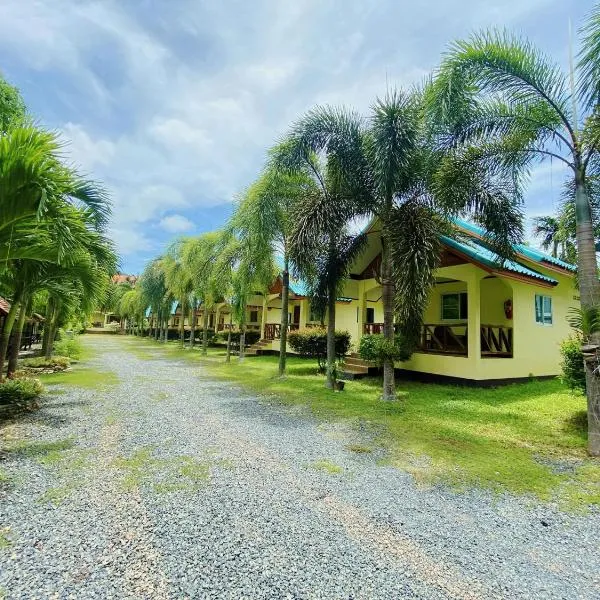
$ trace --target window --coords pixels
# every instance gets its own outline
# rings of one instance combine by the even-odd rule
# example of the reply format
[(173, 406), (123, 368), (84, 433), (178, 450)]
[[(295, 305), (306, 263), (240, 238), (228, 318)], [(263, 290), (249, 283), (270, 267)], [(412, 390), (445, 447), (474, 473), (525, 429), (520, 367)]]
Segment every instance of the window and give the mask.
[(254, 310), (250, 311), (250, 321), (251, 323), (255, 323), (258, 322), (258, 312), (257, 310)]
[(442, 315), (441, 316), (442, 320), (463, 320), (468, 318), (468, 297), (466, 292), (459, 293), (443, 294), (441, 298)]
[(535, 317), (536, 323), (547, 325), (552, 325), (552, 298), (547, 296), (537, 295), (536, 293), (535, 298)]
[(371, 324), (375, 322), (375, 309), (369, 306), (366, 310), (366, 323)]

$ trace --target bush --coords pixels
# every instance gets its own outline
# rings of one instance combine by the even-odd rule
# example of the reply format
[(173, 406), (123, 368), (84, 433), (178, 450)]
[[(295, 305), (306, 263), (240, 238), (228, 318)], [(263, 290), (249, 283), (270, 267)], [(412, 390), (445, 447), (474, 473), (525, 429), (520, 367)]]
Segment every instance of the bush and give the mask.
[(36, 369), (46, 369), (56, 371), (61, 371), (70, 367), (70, 358), (66, 356), (53, 356), (47, 360), (45, 357), (39, 357), (24, 359), (20, 361), (20, 366), (25, 370)]
[[(303, 357), (317, 358), (320, 372), (324, 371), (327, 352), (327, 330), (322, 328), (307, 328), (296, 331), (292, 331), (288, 336), (288, 340), (290, 347)], [(350, 334), (346, 331), (335, 331), (335, 352), (338, 359), (344, 357), (348, 352), (350, 345)]]
[[(216, 337), (214, 329), (207, 328), (207, 334), (208, 346), (214, 343)], [(196, 329), (195, 334), (195, 338), (201, 345), (203, 340), (203, 335), (204, 329)], [(189, 332), (188, 337), (189, 339)]]
[(53, 352), (59, 357), (67, 357), (76, 360), (80, 360), (83, 350), (81, 342), (77, 337), (69, 338), (65, 336), (54, 343)]
[(585, 372), (583, 354), (581, 350), (582, 343), (580, 338), (573, 336), (564, 340), (560, 346), (562, 375), (561, 380), (571, 388), (585, 391), (586, 387), (585, 378)]
[(9, 408), (29, 410), (36, 407), (36, 400), (44, 391), (44, 387), (38, 379), (30, 378), (21, 378), (17, 379), (10, 379), (0, 384), (0, 406)]
[(382, 366), (385, 359), (391, 359), (395, 361), (401, 361), (408, 360), (412, 353), (410, 347), (400, 335), (396, 335), (393, 342), (386, 340), (383, 334), (369, 334), (361, 336), (358, 352), (362, 359), (376, 364)]
[[(260, 331), (251, 330), (245, 333), (245, 347), (251, 346), (260, 340)], [(234, 347), (239, 347), (240, 337), (241, 335), (239, 331), (231, 331), (231, 342)], [(218, 333), (218, 339), (223, 342), (227, 342), (228, 336), (228, 331), (222, 331)]]

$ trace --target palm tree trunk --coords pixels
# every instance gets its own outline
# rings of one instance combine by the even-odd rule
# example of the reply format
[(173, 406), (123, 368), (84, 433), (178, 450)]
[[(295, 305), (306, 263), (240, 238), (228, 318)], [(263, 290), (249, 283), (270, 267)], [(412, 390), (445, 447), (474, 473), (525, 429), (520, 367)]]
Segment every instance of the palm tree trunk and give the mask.
[(203, 314), (203, 328), (202, 351), (202, 355), (207, 356), (208, 340), (208, 323), (209, 319), (208, 310), (205, 304)]
[(42, 341), (42, 347), (41, 351), (44, 356), (46, 355), (47, 346), (48, 346), (50, 324), (53, 316), (54, 305), (53, 300), (50, 296), (48, 299), (45, 316), (45, 320), (43, 336)]
[[(392, 347), (394, 340), (394, 307), (395, 285), (393, 279), (393, 272), (390, 251), (390, 247), (385, 238), (382, 241), (382, 263), (381, 267), (382, 279), (382, 297), (384, 316), (383, 334), (385, 339), (389, 342)], [(383, 362), (383, 390), (382, 399), (385, 401), (395, 400), (395, 387), (394, 364), (393, 359), (387, 357)]]
[(195, 296), (192, 301), (191, 316), (190, 323), (191, 321), (190, 332), (190, 336), (189, 345), (190, 349), (194, 347), (195, 341), (195, 336), (197, 317), (197, 301)]
[(280, 342), (280, 351), (278, 371), (280, 377), (285, 374), (286, 364), (287, 343), (289, 319), (289, 260), (287, 254), (284, 257), (284, 266), (282, 274), (282, 306), (281, 319)]
[(230, 363), (231, 359), (231, 337), (233, 321), (233, 311), (231, 307), (230, 309), (230, 313), (228, 334), (227, 341), (226, 362)]
[(185, 343), (185, 324), (186, 302), (184, 298), (181, 303), (181, 318), (179, 331), (180, 341), (180, 345), (183, 350)]
[(243, 361), (245, 357), (245, 332), (246, 326), (244, 321), (240, 325), (239, 349), (239, 354), (238, 352), (239, 360), (239, 361)]
[(161, 316), (161, 312), (159, 309), (156, 314), (154, 318), (154, 338), (157, 342), (158, 341), (160, 336), (160, 328)]
[[(578, 172), (576, 178), (576, 192), (575, 201), (577, 226), (576, 230), (579, 288), (582, 308), (586, 309), (600, 305), (600, 284), (598, 280), (598, 272), (591, 209), (582, 174)], [(594, 456), (600, 456), (600, 386), (597, 381), (598, 375), (594, 373), (595, 363), (586, 362), (586, 389), (588, 412), (588, 453)], [(600, 346), (600, 334), (592, 334), (592, 343)]]
[(48, 338), (44, 357), (49, 360), (53, 352), (54, 340), (56, 333), (56, 325), (58, 312), (58, 308), (55, 303), (53, 307), (52, 317), (48, 323)]
[(3, 381), (4, 373), (4, 366), (11, 335), (16, 318), (18, 309), (20, 304), (19, 300), (15, 298), (12, 303), (4, 323), (4, 326), (0, 340), (0, 382)]
[(326, 387), (330, 389), (334, 389), (336, 380), (335, 364), (336, 360), (335, 341), (336, 298), (337, 287), (334, 280), (329, 284), (328, 297), (327, 334), (327, 372)]
[(10, 353), (8, 362), (7, 375), (9, 377), (17, 370), (18, 358), (26, 316), (28, 310), (28, 306), (29, 302), (22, 302), (20, 307), (19, 316), (13, 336), (13, 342)]

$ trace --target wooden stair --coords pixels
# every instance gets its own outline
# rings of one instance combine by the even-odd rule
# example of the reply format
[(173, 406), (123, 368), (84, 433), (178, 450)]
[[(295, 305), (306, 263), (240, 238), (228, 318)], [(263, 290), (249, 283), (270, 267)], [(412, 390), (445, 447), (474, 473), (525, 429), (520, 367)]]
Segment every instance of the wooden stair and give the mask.
[(245, 356), (254, 356), (262, 354), (262, 350), (266, 347), (271, 346), (271, 341), (265, 340), (263, 339), (248, 347), (245, 351)]
[(374, 372), (377, 368), (374, 364), (364, 360), (356, 353), (352, 353), (344, 358), (344, 367), (340, 378), (345, 380), (358, 379), (368, 376), (370, 372)]

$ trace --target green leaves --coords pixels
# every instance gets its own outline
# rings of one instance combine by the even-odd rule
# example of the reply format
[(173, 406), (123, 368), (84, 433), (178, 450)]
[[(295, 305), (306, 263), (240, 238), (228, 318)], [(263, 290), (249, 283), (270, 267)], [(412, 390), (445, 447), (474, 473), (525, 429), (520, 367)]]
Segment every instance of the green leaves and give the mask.
[(591, 111), (596, 110), (600, 100), (600, 3), (592, 9), (586, 22), (580, 31), (582, 35), (581, 45), (581, 49), (579, 53), (577, 66), (579, 78), (577, 86), (580, 102)]

